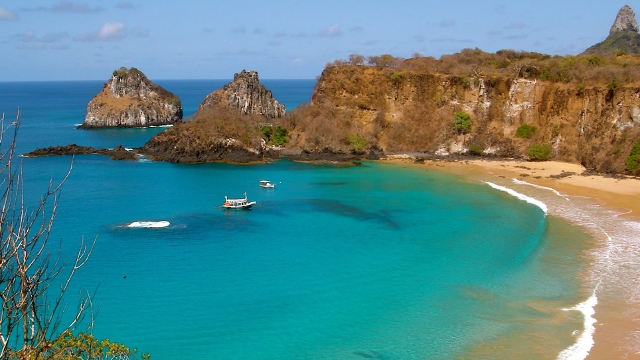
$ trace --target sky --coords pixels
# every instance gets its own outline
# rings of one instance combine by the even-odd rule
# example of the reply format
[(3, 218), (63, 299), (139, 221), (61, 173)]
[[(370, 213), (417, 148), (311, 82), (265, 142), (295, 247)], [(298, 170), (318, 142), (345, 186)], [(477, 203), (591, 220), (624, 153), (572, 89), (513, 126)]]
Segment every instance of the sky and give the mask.
[(487, 0), (482, 1), (464, 0), (433, 1), (429, 0), (332, 0), (310, 1), (279, 0), (265, 1), (250, 0), (114, 1), (50, 0), (0, 1), (0, 81), (108, 80), (114, 69), (136, 67), (152, 79), (230, 79), (243, 69), (258, 71), (260, 79), (313, 79), (320, 75), (326, 64), (338, 59), (347, 59), (351, 53), (369, 56), (387, 54), (408, 59), (417, 53), (438, 58), (444, 54), (453, 54), (465, 48), (477, 48), (490, 52), (506, 49), (532, 51), (554, 55), (575, 55), (606, 38), (620, 8), (625, 4), (640, 12), (640, 0), (547, 0), (525, 1)]

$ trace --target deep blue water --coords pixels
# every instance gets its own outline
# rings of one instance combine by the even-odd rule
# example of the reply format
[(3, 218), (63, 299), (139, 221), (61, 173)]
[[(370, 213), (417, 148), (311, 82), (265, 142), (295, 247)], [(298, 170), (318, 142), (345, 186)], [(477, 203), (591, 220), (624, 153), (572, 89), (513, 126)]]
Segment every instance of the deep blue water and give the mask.
[[(545, 214), (538, 208), (480, 183), (418, 167), (365, 162), (362, 166), (296, 163), (286, 160), (260, 165), (201, 164), (187, 165), (145, 161), (123, 162), (95, 155), (75, 156), (71, 173), (63, 187), (51, 241), (62, 246), (64, 254), (71, 255), (84, 240), (98, 239), (90, 261), (76, 276), (69, 300), (72, 304), (79, 289), (98, 289), (94, 300), (98, 306), (94, 334), (151, 353), (153, 359), (454, 359), (484, 342), (523, 337), (544, 343), (553, 355), (572, 343), (571, 331), (583, 320), (569, 316), (558, 321), (557, 312), (576, 303), (580, 290), (575, 277), (581, 266), (579, 240), (587, 237), (578, 230)], [(75, 82), (0, 83), (0, 109), (8, 114), (20, 106), (19, 152), (25, 152), (37, 147), (73, 143), (104, 147), (141, 145), (161, 129), (76, 130), (74, 125), (82, 122), (86, 104), (102, 87), (101, 81)], [(22, 158), (27, 199), (35, 203), (50, 180), (59, 181), (70, 167), (71, 157)], [(225, 84), (224, 80), (156, 81), (181, 97), (187, 117), (207, 94)], [(314, 80), (264, 80), (265, 84), (288, 109), (309, 100)], [(238, 197), (245, 193), (258, 204), (250, 211), (225, 211), (219, 208), (225, 196)], [(167, 228), (128, 228), (134, 221), (170, 222)], [(258, 180), (267, 178), (276, 184), (276, 189), (259, 189)]]

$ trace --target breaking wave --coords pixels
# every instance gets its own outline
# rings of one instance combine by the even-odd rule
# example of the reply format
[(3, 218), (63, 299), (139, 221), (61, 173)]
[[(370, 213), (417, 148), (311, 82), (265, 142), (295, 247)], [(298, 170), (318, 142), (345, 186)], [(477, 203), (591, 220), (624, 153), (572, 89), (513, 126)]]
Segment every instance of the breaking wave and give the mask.
[(514, 183), (522, 185), (526, 185), (534, 187), (539, 189), (548, 190), (559, 196), (560, 196), (568, 200), (565, 195), (562, 194), (555, 189), (552, 188), (539, 185), (530, 183), (514, 178), (513, 181)]
[(595, 331), (595, 326), (596, 320), (593, 315), (595, 314), (595, 307), (598, 302), (595, 289), (593, 293), (588, 299), (583, 302), (578, 304), (572, 308), (562, 309), (566, 311), (580, 311), (584, 317), (584, 330), (578, 338), (575, 343), (564, 350), (558, 355), (558, 360), (581, 360), (586, 358), (594, 344), (593, 335)]
[(548, 211), (547, 206), (544, 202), (517, 192), (514, 190), (489, 182), (484, 182), (493, 188), (507, 193), (519, 199), (539, 207), (543, 211), (546, 217)]

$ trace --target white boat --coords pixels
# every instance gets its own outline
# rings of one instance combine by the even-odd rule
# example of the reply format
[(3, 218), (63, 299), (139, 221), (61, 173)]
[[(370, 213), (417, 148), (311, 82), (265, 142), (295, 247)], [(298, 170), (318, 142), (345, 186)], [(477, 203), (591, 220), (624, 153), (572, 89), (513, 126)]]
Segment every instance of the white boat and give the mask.
[(259, 185), (260, 187), (267, 188), (275, 188), (275, 184), (270, 183), (270, 181), (266, 180), (260, 180)]
[(238, 199), (230, 199), (225, 196), (225, 201), (222, 207), (226, 209), (250, 209), (250, 208), (257, 203), (254, 201), (250, 202), (248, 201), (246, 193), (244, 193), (244, 198)]

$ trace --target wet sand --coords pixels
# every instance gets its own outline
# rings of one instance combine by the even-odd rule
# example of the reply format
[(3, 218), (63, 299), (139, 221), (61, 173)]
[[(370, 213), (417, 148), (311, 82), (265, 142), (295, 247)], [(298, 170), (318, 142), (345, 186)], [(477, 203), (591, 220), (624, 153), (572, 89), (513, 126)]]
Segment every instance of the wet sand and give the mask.
[[(424, 166), (441, 172), (467, 176), (471, 178), (481, 177), (514, 178), (538, 185), (552, 188), (566, 195), (590, 198), (594, 204), (614, 210), (633, 221), (640, 221), (640, 178), (619, 178), (597, 175), (581, 176), (585, 169), (581, 165), (558, 162), (531, 162), (507, 160), (498, 161), (470, 160), (453, 162), (445, 161), (426, 161), (415, 166)], [(598, 295), (598, 304), (595, 308), (595, 332), (593, 336), (594, 344), (586, 359), (640, 359), (640, 303), (635, 303), (622, 293), (608, 292)], [(384, 159), (383, 161), (398, 163), (414, 163), (413, 157), (398, 156)]]

